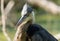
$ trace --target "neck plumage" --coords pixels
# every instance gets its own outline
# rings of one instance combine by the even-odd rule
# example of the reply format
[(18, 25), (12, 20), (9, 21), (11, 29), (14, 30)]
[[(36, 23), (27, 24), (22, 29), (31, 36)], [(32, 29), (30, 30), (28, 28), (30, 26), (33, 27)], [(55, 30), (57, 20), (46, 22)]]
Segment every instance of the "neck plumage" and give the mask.
[(35, 22), (35, 14), (33, 10), (32, 12), (32, 17), (33, 25)]

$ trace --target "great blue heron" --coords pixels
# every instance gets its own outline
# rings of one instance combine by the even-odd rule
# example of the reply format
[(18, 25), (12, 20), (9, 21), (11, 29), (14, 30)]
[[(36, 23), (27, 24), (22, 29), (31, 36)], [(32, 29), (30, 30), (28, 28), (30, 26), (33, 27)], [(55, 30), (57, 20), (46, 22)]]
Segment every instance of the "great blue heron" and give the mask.
[[(27, 22), (28, 24), (28, 26), (26, 30), (27, 35), (26, 40), (26, 41), (30, 41), (28, 40), (33, 41), (59, 41), (57, 39), (53, 37), (50, 33), (41, 26), (37, 24), (36, 25), (33, 21), (33, 9), (26, 3), (24, 6), (21, 14), (22, 16), (18, 22), (17, 25), (18, 26), (24, 22)], [(27, 26), (27, 25), (26, 24), (26, 26)], [(24, 28), (25, 28), (25, 27), (24, 26)]]

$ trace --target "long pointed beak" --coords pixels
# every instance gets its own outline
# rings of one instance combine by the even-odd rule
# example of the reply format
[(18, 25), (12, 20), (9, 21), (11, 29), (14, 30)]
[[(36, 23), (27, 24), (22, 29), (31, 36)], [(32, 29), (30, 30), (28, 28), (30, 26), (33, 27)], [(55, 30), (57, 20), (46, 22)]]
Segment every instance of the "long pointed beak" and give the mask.
[(27, 16), (24, 16), (20, 18), (16, 25), (17, 26), (18, 26), (23, 22), (26, 17)]

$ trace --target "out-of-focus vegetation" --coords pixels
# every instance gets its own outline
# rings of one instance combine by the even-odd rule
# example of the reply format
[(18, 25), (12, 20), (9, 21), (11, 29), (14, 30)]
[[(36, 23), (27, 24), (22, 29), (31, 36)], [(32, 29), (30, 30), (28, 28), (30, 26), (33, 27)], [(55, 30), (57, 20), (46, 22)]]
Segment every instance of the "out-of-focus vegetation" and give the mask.
[(60, 0), (49, 0), (54, 2), (58, 5), (60, 5)]
[[(35, 20), (37, 24), (39, 24), (44, 27), (44, 28), (53, 35), (60, 33), (60, 15), (59, 14), (56, 14), (56, 15), (52, 14), (51, 13), (47, 12), (42, 9), (41, 8), (39, 9), (39, 8), (37, 8), (36, 7), (34, 8), (35, 9)], [(17, 4), (14, 6), (15, 8), (13, 8), (13, 10), (11, 10), (10, 14), (8, 15), (8, 18), (6, 22), (7, 22), (7, 27), (6, 28), (7, 28), (7, 31), (12, 40), (13, 39), (16, 29), (15, 28), (16, 23), (20, 17), (20, 12), (21, 12), (21, 9), (18, 8), (21, 8), (19, 3), (17, 2), (17, 0), (16, 1)], [(7, 41), (4, 35), (3, 35), (3, 32), (2, 32), (2, 25), (0, 26), (0, 41)], [(60, 0), (49, 0), (55, 2), (56, 4), (60, 5)], [(1, 12), (0, 12), (0, 18), (1, 18)], [(8, 0), (5, 3), (7, 3), (8, 2)], [(15, 10), (13, 11), (13, 10)]]

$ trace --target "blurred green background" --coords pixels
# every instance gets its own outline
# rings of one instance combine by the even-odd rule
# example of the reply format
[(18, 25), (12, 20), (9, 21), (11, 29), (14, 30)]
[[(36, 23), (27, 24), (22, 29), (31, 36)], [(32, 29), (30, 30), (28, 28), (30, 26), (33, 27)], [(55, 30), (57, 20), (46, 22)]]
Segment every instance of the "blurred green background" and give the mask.
[[(53, 14), (49, 12), (46, 12), (43, 8), (39, 8), (33, 7), (35, 12), (35, 21), (36, 23), (41, 25), (42, 27), (43, 25), (43, 29), (44, 28), (50, 33), (53, 35), (59, 34), (60, 32), (60, 14)], [(16, 31), (15, 26), (17, 22), (21, 15), (20, 16), (21, 10), (20, 11), (19, 7), (17, 7), (17, 4), (16, 6), (13, 10), (13, 12), (12, 10), (8, 16), (6, 23), (6, 25), (7, 31), (12, 40), (13, 40), (13, 38), (15, 34)], [(0, 41), (7, 41), (4, 35), (3, 34), (2, 29), (2, 25), (0, 25)], [(58, 5), (60, 5), (60, 0), (50, 0), (48, 1), (52, 1)], [(1, 20), (1, 10), (0, 12), (0, 22)], [(17, 1), (16, 3), (18, 3)], [(18, 9), (17, 10), (17, 8), (18, 8)]]

